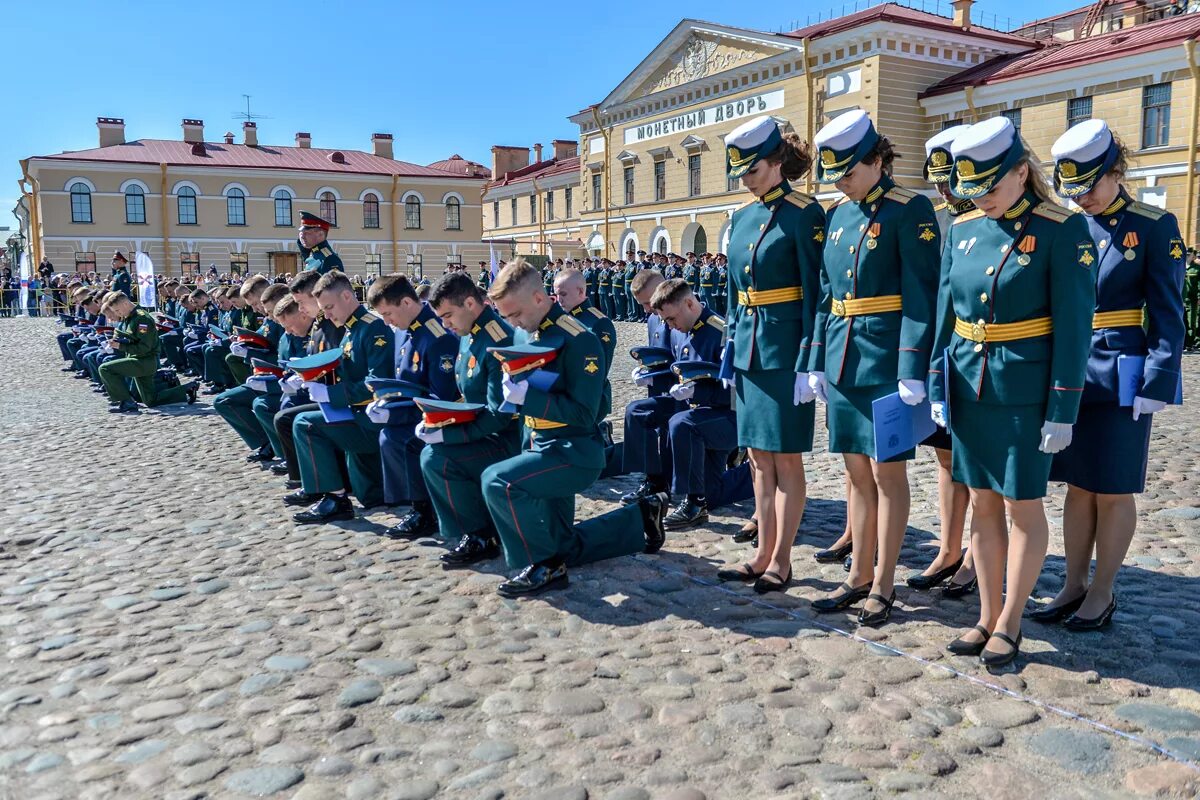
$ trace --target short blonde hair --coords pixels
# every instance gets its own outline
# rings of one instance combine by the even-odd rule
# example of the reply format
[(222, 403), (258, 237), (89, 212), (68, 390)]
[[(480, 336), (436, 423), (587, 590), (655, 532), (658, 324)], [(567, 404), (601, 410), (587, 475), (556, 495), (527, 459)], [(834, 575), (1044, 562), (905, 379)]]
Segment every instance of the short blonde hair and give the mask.
[(239, 294), (244, 300), (254, 295), (260, 295), (267, 287), (270, 283), (263, 275), (254, 275), (243, 282), (240, 287)]
[(518, 258), (503, 267), (492, 284), (487, 295), (493, 300), (498, 300), (515, 291), (524, 290), (532, 291), (536, 288), (544, 288), (543, 279), (540, 271), (522, 258)]

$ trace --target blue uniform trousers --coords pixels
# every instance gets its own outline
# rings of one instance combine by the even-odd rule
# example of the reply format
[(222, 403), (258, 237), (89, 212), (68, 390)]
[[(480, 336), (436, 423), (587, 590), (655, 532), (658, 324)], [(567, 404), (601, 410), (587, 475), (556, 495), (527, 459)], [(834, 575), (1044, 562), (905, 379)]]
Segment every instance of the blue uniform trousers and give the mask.
[(379, 447), (379, 425), (370, 421), (364, 412), (356, 411), (352, 421), (331, 424), (326, 422), (322, 413), (318, 410), (303, 412), (297, 415), (293, 426), (297, 461), (304, 491), (311, 494), (336, 492), (343, 487), (342, 476), (338, 463), (344, 460), (347, 468), (351, 490), (364, 507), (376, 506), (384, 502)]
[(465, 534), (489, 530), (493, 525), (480, 487), (483, 472), (492, 465), (515, 456), (519, 451), (519, 427), (514, 425), (511, 430), (475, 441), (459, 444), (435, 444), (425, 447), (420, 453), (420, 467), (428, 493), (438, 519), (441, 538), (448, 542), (456, 542)]
[(626, 406), (624, 433), (623, 467), (626, 472), (643, 472), (652, 480), (665, 484), (671, 469), (671, 452), (668, 440), (668, 427), (671, 417), (687, 406), (667, 395), (661, 395), (633, 401)]
[(102, 352), (98, 347), (96, 350), (88, 354), (84, 359), (85, 368), (88, 372), (91, 379), (95, 382), (100, 383), (100, 378), (99, 367), (107, 361), (117, 358), (115, 354)]
[(56, 337), (60, 351), (64, 360), (68, 361), (72, 360), (71, 354), (68, 348), (68, 341), (74, 337), (74, 333), (69, 330), (58, 333)]
[(381, 459), (384, 497), (389, 505), (429, 500), (429, 496), (421, 470), (420, 461), (425, 442), (415, 436), (414, 430), (420, 418), (418, 411), (407, 409), (397, 409), (391, 411), (388, 423), (379, 431), (378, 446)]
[(269, 442), (267, 435), (252, 409), (253, 403), (261, 394), (246, 386), (239, 386), (227, 390), (216, 396), (213, 403), (214, 409), (233, 429), (249, 448), (255, 451)]
[(195, 342), (184, 345), (185, 359), (188, 370), (196, 376), (204, 377), (204, 353), (205, 343), (201, 342)]
[(229, 353), (228, 345), (222, 344), (209, 344), (204, 346), (203, 355), (203, 376), (206, 381), (221, 386), (229, 386), (233, 384), (233, 378), (225, 362), (225, 358)]
[(710, 509), (753, 497), (752, 479), (748, 463), (731, 470), (727, 469), (728, 456), (737, 446), (737, 427), (735, 413), (730, 409), (696, 408), (679, 412), (671, 417), (668, 425), (670, 446), (673, 461), (671, 491), (679, 495), (703, 495)]

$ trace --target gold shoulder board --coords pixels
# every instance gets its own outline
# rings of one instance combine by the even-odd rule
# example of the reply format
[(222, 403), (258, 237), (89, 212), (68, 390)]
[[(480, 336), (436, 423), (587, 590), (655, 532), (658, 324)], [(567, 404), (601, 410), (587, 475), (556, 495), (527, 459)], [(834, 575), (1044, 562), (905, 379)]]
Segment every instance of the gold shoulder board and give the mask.
[(1059, 223), (1064, 222), (1076, 213), (1054, 203), (1042, 202), (1032, 210), (1031, 214)]
[(446, 330), (440, 323), (440, 322), (434, 319), (429, 319), (425, 324), (426, 328), (435, 336), (440, 337), (446, 335)]
[(557, 325), (563, 329), (572, 336), (576, 336), (587, 329), (573, 317), (564, 314), (558, 318)]
[(906, 204), (913, 199), (918, 196), (918, 193), (902, 186), (896, 185), (891, 188), (884, 196), (900, 204)]
[(599, 318), (603, 318), (606, 316), (600, 310), (593, 306), (589, 306), (588, 310), (594, 317)]
[(484, 326), (484, 330), (489, 334), (493, 341), (498, 343), (502, 341), (506, 338), (505, 332), (499, 323), (495, 320), (491, 320)]
[(362, 323), (372, 323), (380, 318), (372, 313), (367, 311), (361, 318)]
[(804, 208), (812, 204), (816, 200), (811, 196), (798, 191), (791, 191), (785, 198), (788, 202), (800, 208)]
[(721, 331), (725, 331), (725, 320), (721, 317), (715, 314), (714, 314), (707, 319), (707, 323)]
[(1162, 218), (1168, 212), (1164, 210), (1139, 201), (1135, 201), (1129, 205), (1128, 211), (1156, 221)]
[(975, 209), (955, 217), (952, 221), (952, 225), (956, 225), (985, 216), (984, 212), (979, 209)]

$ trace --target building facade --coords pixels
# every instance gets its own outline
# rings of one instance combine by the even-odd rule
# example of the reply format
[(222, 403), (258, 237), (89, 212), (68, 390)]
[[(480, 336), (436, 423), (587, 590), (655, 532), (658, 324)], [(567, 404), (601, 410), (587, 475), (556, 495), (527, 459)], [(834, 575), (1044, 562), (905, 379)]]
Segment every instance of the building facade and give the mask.
[[(631, 250), (667, 252), (725, 252), (731, 213), (750, 199), (742, 188), (725, 177), (724, 136), (749, 118), (770, 113), (809, 141), (822, 125), (848, 109), (865, 109), (901, 155), (895, 166), (897, 182), (922, 191), (923, 142), (944, 127), (1001, 113), (1011, 117), (1048, 169), (1050, 145), (1069, 125), (1091, 116), (1104, 117), (1131, 149), (1135, 166), (1128, 179), (1137, 197), (1175, 212), (1189, 241), (1196, 241), (1195, 182), (1195, 41), (1200, 32), (1200, 15), (1165, 16), (1151, 3), (1127, 0), (1118, 19), (1089, 17), (1086, 10), (1011, 34), (972, 23), (972, 0), (954, 0), (954, 17), (943, 17), (889, 3), (780, 35), (684, 20), (600, 102), (569, 118), (579, 127), (579, 172), (573, 184), (561, 173), (559, 191), (572, 188), (574, 216), (564, 215), (542, 232), (520, 215), (534, 192), (532, 182), (512, 181), (507, 185), (518, 212), (517, 226), (504, 202), (488, 204), (503, 171), (485, 193), (484, 238), (517, 242), (518, 252), (545, 252), (532, 243), (563, 235), (579, 240), (586, 252), (618, 259)], [(839, 195), (810, 183), (801, 187), (829, 203)]]
[(373, 134), (371, 152), (314, 148), (309, 133), (297, 133), (294, 147), (258, 144), (256, 123), (245, 122), (240, 145), (228, 133), (221, 142), (206, 141), (201, 120), (184, 120), (181, 140), (125, 140), (123, 119), (99, 118), (100, 142), (96, 149), (32, 157), (21, 162), (27, 214), (23, 217), (34, 261), (48, 255), (58, 271), (108, 269), (113, 250), (148, 253), (160, 275), (192, 274), (215, 265), (219, 272), (293, 274), (302, 267), (296, 238), (301, 211), (310, 211), (336, 224), (328, 236), (350, 274), (401, 273), (437, 276), (451, 263), (470, 263), (488, 257), (481, 239), (480, 193), (488, 178), (485, 168), (456, 156), (428, 167), (393, 159), (391, 134)]

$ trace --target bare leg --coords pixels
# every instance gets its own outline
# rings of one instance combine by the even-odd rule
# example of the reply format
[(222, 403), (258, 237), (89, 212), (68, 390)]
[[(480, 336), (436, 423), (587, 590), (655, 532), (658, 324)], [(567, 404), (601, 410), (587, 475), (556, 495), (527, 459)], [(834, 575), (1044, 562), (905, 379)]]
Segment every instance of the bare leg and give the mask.
[(1097, 517), (1095, 542), (1096, 562), (1095, 571), (1084, 603), (1076, 613), (1081, 618), (1092, 619), (1100, 616), (1107, 608), (1112, 598), (1115, 577), (1129, 549), (1136, 527), (1136, 502), (1133, 494), (1109, 495), (1095, 494)]
[[(775, 572), (782, 578), (789, 578), (791, 574), (791, 555), (798, 528), (802, 519), (806, 500), (806, 480), (804, 468), (803, 455), (798, 453), (773, 453), (776, 481), (774, 515), (777, 522), (776, 535), (768, 569)], [(760, 552), (763, 541), (760, 531)]]
[(775, 496), (777, 489), (774, 453), (751, 448), (747, 451), (753, 466), (753, 478), (756, 506), (756, 517), (758, 524), (758, 546), (752, 559), (748, 562), (758, 574), (771, 567), (769, 565), (775, 549), (778, 527), (776, 521)]
[[(895, 569), (907, 527), (910, 505), (910, 493), (905, 462), (879, 463), (871, 460), (871, 466), (878, 493), (878, 512), (877, 529), (879, 534), (878, 563), (871, 592), (889, 598), (894, 590)], [(882, 610), (883, 604), (874, 600), (868, 600), (864, 607), (866, 611), (874, 612)]]
[(869, 457), (859, 454), (844, 454), (851, 490), (847, 504), (853, 537), (852, 565), (847, 581), (854, 588), (871, 582), (874, 571), (877, 543), (878, 493)]
[(1078, 599), (1088, 591), (1089, 577), (1092, 555), (1096, 537), (1097, 515), (1097, 495), (1068, 483), (1064, 504), (1063, 527), (1066, 572), (1063, 586), (1046, 608), (1054, 608)]
[(852, 543), (851, 517), (849, 504), (852, 488), (849, 472), (847, 471), (844, 482), (845, 486), (845, 495), (847, 499), (847, 507), (846, 522), (843, 534), (830, 546), (829, 549), (837, 549)]
[[(1004, 603), (994, 631), (1004, 632), (1014, 641), (1019, 634), (1024, 607), (1039, 576), (1044, 562), (1048, 540), (1048, 528), (1042, 500), (1038, 499), (1017, 501), (1005, 499), (1004, 504), (1012, 521), (1009, 539)], [(1012, 648), (1002, 642), (997, 642), (993, 652), (1004, 653)]]
[[(990, 631), (995, 631), (1003, 604), (1003, 586), (1008, 547), (1008, 535), (1003, 498), (998, 493), (988, 490), (970, 489), (970, 495), (972, 512), (971, 547), (975, 557), (980, 599), (980, 610), (979, 625)], [(983, 640), (977, 632), (968, 632), (962, 637), (965, 641), (976, 642)]]
[[(938, 448), (935, 452), (938, 463), (938, 493), (940, 526), (939, 551), (932, 563), (924, 570), (923, 574), (931, 575), (956, 563), (963, 555), (962, 548), (963, 532), (967, 505), (969, 501), (969, 493), (966, 486), (953, 480), (951, 469), (951, 451)], [(970, 578), (969, 573), (962, 582), (967, 582)]]

